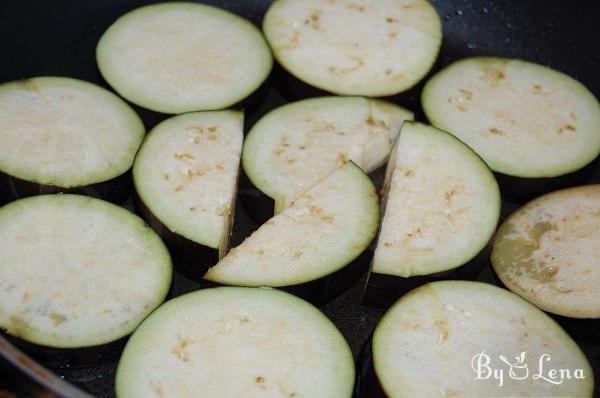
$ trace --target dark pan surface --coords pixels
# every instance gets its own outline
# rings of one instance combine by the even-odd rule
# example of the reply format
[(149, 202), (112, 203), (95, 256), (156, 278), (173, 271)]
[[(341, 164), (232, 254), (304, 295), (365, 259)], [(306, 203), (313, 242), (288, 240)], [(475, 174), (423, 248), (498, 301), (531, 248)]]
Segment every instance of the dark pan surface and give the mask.
[[(444, 24), (444, 43), (436, 69), (458, 58), (475, 55), (494, 55), (519, 58), (547, 65), (571, 75), (587, 86), (596, 96), (600, 98), (600, 2), (571, 2), (556, 0), (433, 0)], [(102, 0), (92, 1), (70, 0), (49, 1), (17, 0), (0, 0), (0, 82), (43, 75), (69, 76), (86, 80), (108, 87), (97, 70), (94, 54), (96, 44), (102, 33), (117, 17), (134, 8), (154, 1), (132, 0)], [(322, 308), (343, 332), (357, 357), (382, 313), (378, 310), (359, 306), (362, 280), (352, 289)], [(52, 366), (51, 361), (43, 360), (44, 364), (57, 374), (97, 396), (114, 396), (113, 385), (116, 362), (81, 368)], [(36, 393), (27, 393), (24, 382), (29, 378), (16, 368), (28, 365), (26, 359), (6, 361), (6, 351), (0, 343), (0, 398), (8, 391), (13, 391), (20, 396), (41, 396)], [(204, 2), (222, 7), (244, 16), (259, 25), (270, 0), (210, 0)], [(596, 380), (600, 383), (600, 331), (578, 338), (576, 329), (573, 334), (595, 369)], [(248, 116), (248, 127), (262, 114), (285, 101), (274, 85), (256, 112)], [(236, 212), (234, 244), (240, 241), (256, 227), (239, 206)], [(198, 284), (180, 273), (175, 274), (173, 294), (178, 295), (198, 288)], [(418, 102), (419, 87), (400, 99), (404, 105), (420, 114)], [(149, 129), (166, 116), (136, 108)], [(479, 280), (497, 284), (489, 267), (480, 274)], [(516, 208), (515, 204), (504, 203), (504, 214)], [(596, 169), (592, 182), (600, 183), (600, 170)], [(62, 390), (65, 395), (73, 396), (72, 392)], [(46, 374), (42, 379), (50, 380), (51, 376)]]

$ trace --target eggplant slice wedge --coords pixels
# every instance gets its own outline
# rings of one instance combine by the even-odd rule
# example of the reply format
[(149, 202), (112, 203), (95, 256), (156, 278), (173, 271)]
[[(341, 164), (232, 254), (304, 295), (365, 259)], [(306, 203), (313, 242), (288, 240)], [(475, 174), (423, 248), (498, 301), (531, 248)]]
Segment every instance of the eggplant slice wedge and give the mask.
[(129, 340), (119, 363), (116, 378), (116, 392), (118, 397), (129, 398), (157, 396), (182, 397), (258, 397), (266, 396), (328, 398), (348, 398), (352, 395), (355, 371), (352, 353), (343, 336), (329, 319), (315, 307), (292, 295), (274, 289), (225, 287), (201, 290), (178, 297), (164, 304), (145, 320)]
[(388, 305), (417, 284), (426, 282), (428, 278), (440, 278), (465, 277), (459, 273), (472, 269), (474, 278), (483, 265), (488, 263), (488, 255), (479, 255), (490, 241), (498, 222), (500, 210), (500, 196), (498, 186), (492, 173), (486, 165), (471, 149), (451, 135), (433, 127), (414, 122), (406, 122), (403, 126), (389, 161), (383, 190), (384, 196), (382, 200), (383, 214), (379, 236), (366, 291), (365, 301), (377, 305)]
[(245, 173), (258, 189), (274, 200), (274, 214), (279, 213), (300, 194), (350, 159), (367, 173), (371, 173), (385, 164), (403, 121), (413, 119), (412, 112), (388, 102), (357, 97), (322, 97), (294, 102), (275, 109), (260, 119), (248, 133), (244, 146), (242, 158)]
[(133, 103), (157, 112), (176, 114), (193, 111), (224, 109), (243, 100), (259, 88), (269, 75), (273, 61), (268, 45), (258, 28), (245, 19), (222, 9), (202, 4), (175, 2), (144, 6), (121, 16), (104, 34), (97, 45), (96, 56), (99, 69), (106, 81), (122, 96)]
[(519, 60), (487, 57), (474, 57), (455, 62), (432, 77), (425, 86), (422, 95), (422, 106), (431, 124), (455, 135), (476, 151), (494, 171), (505, 175), (529, 180), (523, 189), (531, 189), (532, 180), (563, 176), (581, 169), (600, 155), (600, 105), (592, 93), (574, 79), (562, 73), (540, 65)]
[[(438, 281), (419, 287), (403, 297), (387, 312), (377, 325), (372, 338), (372, 356), (371, 371), (363, 374), (373, 378), (361, 380), (364, 397), (431, 397), (438, 396), (497, 397), (501, 396), (592, 397), (594, 383), (593, 372), (582, 351), (563, 329), (547, 315), (518, 296), (504, 289), (486, 283), (463, 281)], [(551, 369), (556, 371), (551, 377)]]
[(257, 287), (262, 286), (277, 287), (288, 290), (314, 303), (323, 303), (351, 287), (367, 269), (368, 263), (362, 255), (375, 236), (379, 220), (378, 198), (373, 185), (368, 176), (352, 162), (348, 162), (320, 181), (301, 195), (280, 213), (261, 226), (241, 244), (232, 250), (216, 265), (208, 270), (204, 277), (205, 281), (213, 284)]
[(77, 195), (66, 194), (36, 196), (12, 202), (0, 209), (0, 327), (11, 335), (31, 343), (54, 348), (79, 348), (105, 345), (131, 333), (147, 315), (163, 301), (167, 294), (171, 283), (172, 269), (169, 253), (160, 238), (139, 217), (120, 207), (98, 199)]
[(441, 19), (431, 4), (425, 0), (369, 0), (365, 1), (343, 0), (330, 1), (314, 0), (277, 0), (271, 6), (264, 17), (263, 30), (278, 62), (289, 72), (303, 82), (331, 93), (342, 95), (358, 95), (372, 97), (391, 96), (407, 90), (423, 78), (433, 65), (439, 51), (442, 39)]
[(133, 175), (140, 210), (148, 222), (176, 252), (186, 251), (195, 256), (193, 262), (207, 267), (197, 275), (202, 276), (209, 264), (213, 265), (227, 250), (233, 220), (241, 151), (243, 139), (243, 113), (235, 111), (211, 111), (190, 113), (173, 117), (159, 124), (151, 131), (141, 147), (134, 164)]
[(127, 196), (128, 171), (131, 167), (136, 153), (144, 137), (145, 129), (141, 120), (129, 105), (114, 94), (91, 83), (65, 77), (38, 77), (25, 80), (5, 83), (0, 86), (0, 186), (1, 195), (5, 201), (41, 193), (67, 192), (84, 193), (117, 202)]
[(589, 185), (558, 191), (538, 198), (524, 206), (507, 218), (497, 232), (491, 258), (492, 265), (497, 275), (508, 288), (544, 310), (556, 314), (572, 318), (600, 318), (600, 225), (600, 185)]

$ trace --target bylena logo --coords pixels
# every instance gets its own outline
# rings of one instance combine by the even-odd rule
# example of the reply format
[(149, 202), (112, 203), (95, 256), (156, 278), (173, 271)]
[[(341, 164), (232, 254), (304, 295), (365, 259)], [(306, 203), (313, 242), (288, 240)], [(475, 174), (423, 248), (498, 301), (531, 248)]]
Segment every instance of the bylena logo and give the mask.
[(549, 353), (545, 353), (540, 356), (537, 361), (537, 369), (530, 369), (528, 365), (525, 361), (527, 354), (525, 351), (514, 357), (514, 361), (509, 360), (503, 355), (498, 355), (499, 365), (491, 365), (492, 358), (483, 351), (473, 356), (471, 360), (471, 366), (475, 374), (475, 379), (496, 379), (500, 388), (504, 385), (505, 377), (515, 380), (522, 380), (530, 378), (533, 380), (542, 380), (555, 385), (562, 384), (565, 380), (576, 379), (584, 379), (585, 377), (583, 369), (557, 369), (549, 367), (548, 364), (552, 359)]

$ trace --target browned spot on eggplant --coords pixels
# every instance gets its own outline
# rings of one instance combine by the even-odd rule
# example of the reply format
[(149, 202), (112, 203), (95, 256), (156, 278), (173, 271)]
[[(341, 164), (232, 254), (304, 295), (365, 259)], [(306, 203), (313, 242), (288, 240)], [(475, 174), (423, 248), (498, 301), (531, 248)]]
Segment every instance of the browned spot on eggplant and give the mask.
[(349, 160), (346, 154), (340, 153), (339, 153), (337, 158), (336, 160), (337, 164), (341, 166), (341, 165), (345, 164)]
[(459, 91), (465, 99), (470, 100), (472, 99), (473, 95), (474, 94), (470, 91), (463, 89), (459, 89)]
[(191, 130), (196, 131), (196, 132), (201, 134), (205, 132), (205, 128), (201, 126), (189, 126), (191, 127), (187, 127), (186, 130)]
[(220, 216), (225, 217), (230, 215), (231, 209), (229, 205), (224, 205), (217, 209), (217, 214)]
[(355, 10), (360, 12), (364, 12), (365, 10), (365, 6), (362, 4), (349, 4), (347, 7), (350, 9)]
[(49, 314), (49, 317), (52, 322), (53, 326), (57, 326), (65, 322), (66, 321), (66, 317), (64, 315), (54, 312)]
[(319, 218), (326, 223), (330, 224), (334, 222), (333, 221), (334, 217), (331, 215), (324, 215)]
[(33, 295), (31, 292), (27, 291), (23, 293), (21, 297), (21, 303), (25, 303), (30, 300)]
[(447, 341), (449, 336), (449, 328), (448, 323), (446, 319), (440, 319), (435, 322), (435, 326), (439, 329), (440, 333), (441, 341)]
[(192, 154), (186, 153), (179, 153), (181, 154), (176, 154), (173, 156), (177, 159), (195, 159), (195, 158)]
[(552, 266), (548, 266), (550, 267), (545, 267), (540, 270), (537, 275), (536, 279), (541, 282), (545, 283), (549, 282), (554, 279), (554, 278), (558, 272), (558, 267)]
[(320, 29), (319, 21), (322, 14), (322, 10), (313, 10), (310, 14), (308, 19), (303, 22), (307, 25), (308, 25), (309, 23), (312, 28), (317, 30)]
[(444, 197), (447, 201), (451, 201), (453, 197), (457, 194), (457, 191), (454, 189), (450, 189), (452, 190), (447, 191), (444, 193)]
[(466, 394), (462, 391), (458, 390), (442, 389), (443, 396), (451, 398), (454, 397), (464, 396)]
[(190, 341), (185, 339), (179, 338), (178, 344), (172, 348), (171, 353), (183, 362), (189, 362), (190, 358), (189, 359), (189, 354), (185, 348), (189, 345)]
[(506, 77), (504, 72), (502, 68), (494, 67), (492, 67), (485, 65), (482, 70), (483, 72), (482, 79), (491, 82), (492, 84), (496, 84), (498, 83)]
[(322, 209), (318, 207), (313, 205), (309, 205), (308, 207), (310, 214), (315, 215), (319, 215), (323, 213), (323, 211)]
[(503, 136), (507, 134), (503, 131), (495, 127), (491, 127), (493, 128), (489, 128), (489, 130), (488, 130), (491, 134), (496, 135)]
[(406, 177), (410, 177), (414, 176), (414, 171), (409, 169), (410, 170), (407, 170), (402, 174)]
[(294, 260), (298, 260), (303, 254), (303, 252), (299, 251), (297, 251), (290, 257)]
[(34, 92), (39, 93), (40, 91), (40, 87), (32, 80), (34, 79), (25, 79), (21, 81), (21, 83), (24, 89)]
[(467, 111), (467, 107), (462, 103), (462, 96), (461, 98), (449, 97), (447, 101), (451, 104), (455, 106), (458, 110), (462, 112), (466, 112)]
[(566, 131), (576, 131), (576, 127), (571, 124), (567, 124), (567, 125), (560, 127), (557, 131), (558, 134), (561, 134)]
[(162, 397), (161, 398), (165, 396), (163, 391), (161, 387), (153, 382), (151, 381), (149, 384), (158, 397)]

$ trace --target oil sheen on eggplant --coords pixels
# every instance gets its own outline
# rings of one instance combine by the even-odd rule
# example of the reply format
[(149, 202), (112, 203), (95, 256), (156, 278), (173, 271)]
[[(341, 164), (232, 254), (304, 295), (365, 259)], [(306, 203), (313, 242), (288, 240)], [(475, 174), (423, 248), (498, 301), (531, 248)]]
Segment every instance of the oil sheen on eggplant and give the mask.
[(288, 290), (314, 303), (322, 304), (350, 288), (367, 269), (370, 256), (367, 248), (375, 236), (379, 219), (378, 199), (373, 185), (368, 176), (352, 162), (348, 162), (331, 173), (301, 195), (282, 211), (260, 227), (238, 246), (230, 250), (226, 256), (206, 273), (204, 280), (210, 284), (241, 286), (269, 286)]

